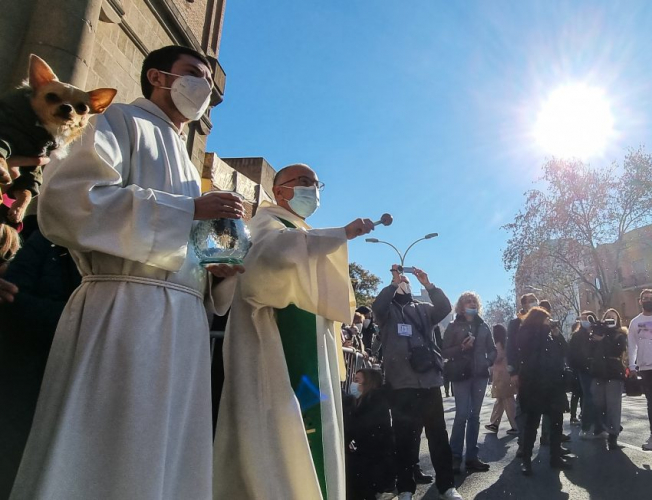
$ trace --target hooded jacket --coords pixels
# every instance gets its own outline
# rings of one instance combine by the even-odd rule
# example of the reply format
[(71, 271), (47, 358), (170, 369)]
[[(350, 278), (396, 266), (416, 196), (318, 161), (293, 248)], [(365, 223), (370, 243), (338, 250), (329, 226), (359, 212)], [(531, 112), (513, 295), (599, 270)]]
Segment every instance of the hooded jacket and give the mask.
[[(603, 380), (621, 379), (625, 380), (625, 367), (623, 363), (623, 356), (627, 347), (627, 336), (624, 329), (613, 329), (605, 328), (600, 332), (594, 333), (590, 338), (591, 363), (589, 372), (595, 378)], [(603, 339), (598, 340), (599, 336), (595, 334), (604, 333)]]

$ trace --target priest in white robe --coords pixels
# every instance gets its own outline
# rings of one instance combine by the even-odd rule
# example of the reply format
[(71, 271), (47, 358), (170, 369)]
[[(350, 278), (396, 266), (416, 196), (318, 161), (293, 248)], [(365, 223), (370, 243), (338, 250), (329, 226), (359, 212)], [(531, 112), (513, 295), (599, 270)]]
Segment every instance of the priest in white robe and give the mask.
[[(187, 242), (195, 219), (242, 216), (242, 205), (230, 194), (200, 197), (200, 178), (187, 153), (182, 126), (207, 109), (211, 77), (207, 61), (201, 55), (181, 47), (167, 47), (151, 53), (143, 65), (143, 97), (130, 105), (113, 105), (101, 116), (95, 118), (65, 160), (47, 167), (38, 209), (41, 228), (49, 240), (69, 248), (83, 277), (82, 285), (74, 292), (60, 320), (51, 349), (31, 432), (11, 496), (13, 500), (166, 499), (208, 499), (212, 497), (212, 436), (209, 333), (208, 316), (215, 312), (223, 315), (229, 307), (238, 269), (221, 266), (212, 271), (225, 279), (218, 283), (200, 264)], [(179, 80), (195, 90), (183, 104), (179, 99)]]
[(349, 278), (347, 241), (373, 230), (373, 223), (368, 219), (358, 219), (345, 227), (313, 230), (304, 220), (318, 208), (320, 183), (315, 172), (304, 164), (285, 167), (275, 177), (273, 190), (277, 205), (263, 202), (249, 224), (253, 245), (245, 261), (246, 273), (240, 276), (227, 326), (224, 348), (225, 381), (218, 419), (215, 448), (214, 499), (282, 500), (345, 500), (343, 431), (340, 381), (343, 368), (339, 324), (351, 322), (355, 302)]

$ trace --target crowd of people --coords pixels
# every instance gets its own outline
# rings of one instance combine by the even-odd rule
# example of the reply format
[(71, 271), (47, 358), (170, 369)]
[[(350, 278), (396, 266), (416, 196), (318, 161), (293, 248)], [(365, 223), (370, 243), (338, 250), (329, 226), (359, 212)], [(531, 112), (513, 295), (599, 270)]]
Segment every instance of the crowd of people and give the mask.
[[(462, 473), (462, 463), (466, 472), (485, 472), (491, 467), (479, 458), (478, 438), (482, 405), (489, 382), (495, 401), (489, 422), (483, 427), (491, 433), (498, 433), (504, 413), (509, 423), (508, 435), (518, 436), (517, 458), (524, 476), (533, 475), (532, 455), (538, 432), (541, 425), (540, 445), (549, 447), (550, 467), (563, 470), (571, 468), (571, 450), (563, 444), (571, 438), (563, 432), (564, 414), (570, 412), (570, 425), (581, 425), (579, 438), (606, 440), (606, 450), (619, 450), (618, 437), (621, 431), (621, 407), (626, 384), (639, 385), (648, 402), (648, 415), (652, 426), (652, 376), (652, 290), (643, 290), (640, 296), (641, 314), (632, 320), (628, 332), (617, 309), (607, 309), (600, 319), (593, 311), (582, 311), (573, 325), (569, 341), (563, 336), (558, 322), (553, 320), (550, 302), (527, 293), (520, 298), (521, 310), (508, 325), (487, 325), (482, 318), (480, 297), (473, 292), (464, 292), (455, 304), (453, 317), (442, 335), (437, 324), (452, 309), (444, 293), (432, 285), (423, 271), (415, 268), (414, 274), (430, 295), (431, 304), (413, 300), (409, 280), (395, 264), (392, 268), (392, 283), (380, 292), (372, 307), (384, 356), (379, 370), (365, 368), (357, 370), (349, 395), (345, 395), (345, 430), (347, 461), (347, 498), (358, 500), (398, 498), (404, 500), (412, 498), (418, 483), (430, 483), (433, 478), (422, 473), (419, 463), (419, 440), (424, 427), (436, 479), (436, 486), (442, 498), (462, 498), (454, 487), (454, 475)], [(441, 389), (445, 378), (450, 381), (454, 395), (455, 415), (449, 441), (444, 419)], [(642, 444), (642, 450), (651, 450), (652, 428), (650, 438)], [(422, 351), (429, 353), (430, 361), (421, 364)]]
[[(522, 473), (532, 475), (532, 451), (542, 422), (541, 444), (550, 446), (550, 466), (561, 469), (571, 468), (562, 419), (568, 407), (582, 439), (606, 439), (609, 450), (618, 450), (624, 384), (639, 384), (647, 399), (651, 432), (642, 449), (652, 451), (652, 289), (640, 295), (641, 312), (626, 329), (617, 310), (608, 309), (600, 319), (592, 311), (582, 311), (568, 343), (551, 315), (551, 305), (530, 293), (521, 297), (521, 311), (508, 325), (489, 325), (483, 320), (480, 296), (465, 291), (454, 305), (421, 268), (411, 270), (431, 301), (414, 300), (410, 280), (398, 264), (391, 267), (392, 282), (381, 290), (372, 305), (359, 307), (351, 319), (354, 297), (349, 276), (346, 243), (375, 229), (372, 220), (361, 217), (340, 228), (314, 229), (306, 221), (319, 207), (323, 183), (307, 164), (292, 164), (278, 171), (273, 181), (274, 203), (262, 202), (250, 222), (252, 246), (242, 265), (220, 264), (204, 268), (189, 247), (189, 235), (197, 220), (244, 217), (244, 208), (238, 196), (221, 192), (202, 197), (198, 174), (188, 155), (183, 136), (184, 125), (204, 115), (210, 100), (211, 63), (194, 50), (170, 45), (148, 54), (140, 78), (144, 97), (131, 104), (115, 104), (93, 121), (67, 157), (46, 169), (42, 190), (32, 203), (32, 212), (19, 224), (0, 211), (0, 401), (3, 450), (0, 494), (17, 499), (227, 498), (309, 500), (412, 499), (417, 484), (433, 482), (442, 500), (462, 499), (455, 486), (455, 475), (491, 469), (479, 456), (480, 413), (490, 379), (495, 405), (485, 429), (497, 434), (504, 413), (510, 423), (506, 433), (518, 436)], [(220, 361), (221, 377), (212, 377), (209, 321), (225, 323), (223, 350), (212, 355)], [(343, 347), (362, 359), (343, 395)], [(450, 385), (456, 412), (449, 440), (444, 414), (443, 386), (448, 397)], [(419, 453), (424, 430), (435, 478), (422, 472)], [(45, 165), (46, 160), (13, 157), (7, 165)], [(455, 315), (442, 332), (439, 326), (452, 311)]]

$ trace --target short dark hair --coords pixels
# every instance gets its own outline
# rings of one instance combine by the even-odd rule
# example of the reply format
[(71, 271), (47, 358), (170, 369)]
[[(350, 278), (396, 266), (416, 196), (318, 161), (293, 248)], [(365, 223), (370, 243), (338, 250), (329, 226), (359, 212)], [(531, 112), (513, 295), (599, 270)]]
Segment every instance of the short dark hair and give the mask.
[(550, 302), (547, 300), (541, 300), (539, 304), (539, 306), (543, 308), (549, 312), (550, 314), (552, 308)]
[(273, 186), (275, 186), (279, 185), (279, 182), (284, 173), (288, 170), (295, 167), (305, 167), (311, 169), (308, 165), (300, 163), (295, 163), (297, 164), (291, 164), (286, 166), (282, 168), (277, 172), (276, 173), (273, 180)]
[(648, 294), (652, 294), (652, 289), (647, 288), (642, 290), (639, 296), (639, 300), (641, 300), (642, 302), (643, 295)]
[(527, 303), (529, 298), (533, 298), (534, 300), (538, 300), (535, 294), (533, 293), (527, 293), (523, 295), (522, 295), (520, 299), (520, 302), (521, 306), (525, 306)]
[(497, 324), (493, 326), (493, 336), (495, 344), (501, 344), (504, 349), (506, 343), (507, 331), (505, 327), (501, 324)]
[(143, 96), (148, 99), (150, 98), (153, 90), (153, 85), (148, 81), (147, 72), (151, 69), (157, 69), (163, 71), (170, 71), (174, 63), (178, 60), (181, 55), (189, 55), (203, 62), (210, 70), (211, 66), (206, 56), (195, 50), (184, 46), (171, 45), (154, 50), (147, 55), (142, 66), (140, 78), (141, 88)]

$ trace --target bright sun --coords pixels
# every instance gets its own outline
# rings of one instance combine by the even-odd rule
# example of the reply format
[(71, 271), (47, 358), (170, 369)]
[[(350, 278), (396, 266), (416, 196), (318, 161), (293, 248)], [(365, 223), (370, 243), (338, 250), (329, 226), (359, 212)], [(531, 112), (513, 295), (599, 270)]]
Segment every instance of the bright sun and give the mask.
[(574, 84), (561, 87), (552, 92), (540, 110), (534, 131), (535, 138), (539, 145), (548, 153), (558, 157), (570, 157), (585, 158), (602, 153), (606, 147), (613, 133), (613, 117), (611, 113), (609, 104), (602, 90), (582, 84)]

